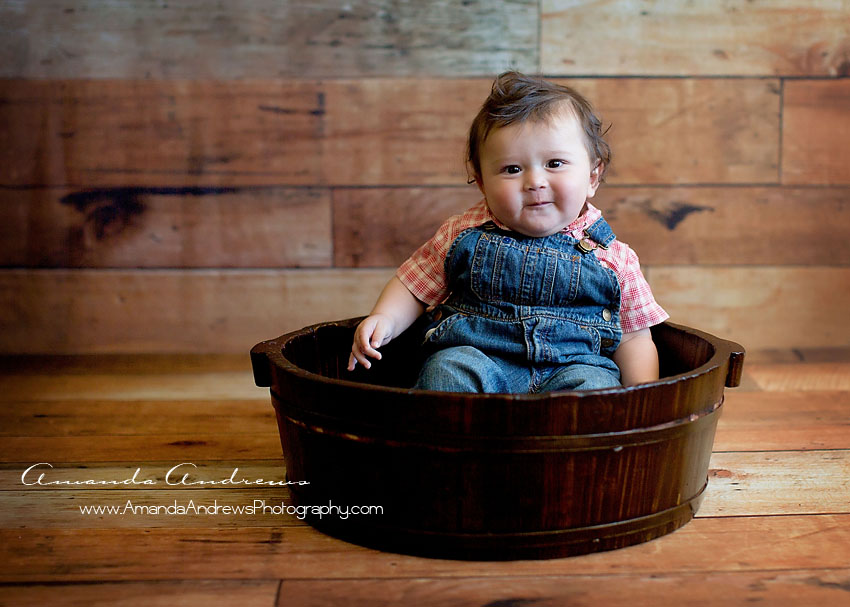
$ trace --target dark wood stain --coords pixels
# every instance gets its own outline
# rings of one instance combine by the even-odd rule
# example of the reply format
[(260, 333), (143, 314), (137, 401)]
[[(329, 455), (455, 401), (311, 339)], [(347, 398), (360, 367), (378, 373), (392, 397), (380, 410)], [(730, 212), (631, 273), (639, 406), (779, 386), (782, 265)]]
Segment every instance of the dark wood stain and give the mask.
[(415, 326), (386, 347), (384, 359), (369, 371), (345, 372), (353, 331), (358, 319), (316, 325), (254, 346), (251, 353), (256, 385), (270, 387), (289, 479), (309, 479), (310, 485), (290, 488), (294, 504), (370, 504), (383, 507), (382, 513), (351, 518), (307, 517), (315, 527), (352, 542), (391, 551), (443, 558), (493, 560), (560, 557), (618, 548), (648, 540), (670, 532), (687, 523), (699, 507), (707, 483), (709, 459), (725, 386), (739, 385), (744, 355), (741, 346), (688, 328), (666, 323), (653, 328), (663, 378), (651, 384), (612, 390), (539, 394), (459, 394), (409, 390), (419, 365), (415, 352), (419, 329)]
[(673, 231), (683, 221), (691, 214), (705, 211), (714, 212), (711, 207), (702, 206), (681, 202), (671, 202), (668, 208), (662, 211), (657, 209), (650, 208), (646, 208), (646, 214), (666, 227), (669, 231)]
[[(108, 187), (77, 191), (66, 195), (59, 199), (61, 203), (72, 207), (85, 215), (85, 224), (90, 225), (96, 239), (100, 241), (110, 235), (119, 233), (145, 212), (146, 206), (142, 200), (144, 196), (154, 195), (165, 196), (203, 196), (237, 192), (238, 188), (208, 187)], [(83, 237), (81, 231), (77, 238)]]
[[(72, 206), (78, 211), (85, 214), (85, 224), (90, 225), (97, 240), (102, 240), (110, 233), (119, 232), (132, 222), (134, 217), (142, 215), (146, 209), (145, 205), (140, 199), (140, 193), (136, 192), (131, 188), (113, 188), (105, 190), (90, 190), (67, 195), (60, 199), (60, 203)], [(82, 229), (77, 237), (82, 239)]]
[[(305, 113), (304, 110), (273, 105), (261, 104), (256, 107), (261, 111), (285, 115), (293, 115), (301, 113)], [(321, 116), (325, 115), (325, 94), (322, 92), (318, 92), (316, 96), (317, 105), (315, 109), (307, 110), (306, 113), (313, 116)]]
[(835, 589), (847, 592), (850, 592), (850, 579), (843, 582), (828, 582), (814, 576), (806, 579), (805, 583), (809, 585), (825, 588)]

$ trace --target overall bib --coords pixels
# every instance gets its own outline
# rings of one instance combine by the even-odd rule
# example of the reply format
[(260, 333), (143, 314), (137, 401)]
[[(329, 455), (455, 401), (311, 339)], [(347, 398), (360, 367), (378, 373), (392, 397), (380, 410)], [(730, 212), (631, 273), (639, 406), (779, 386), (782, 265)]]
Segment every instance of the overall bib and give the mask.
[(563, 232), (539, 239), (498, 228), (492, 222), (463, 231), (452, 243), (445, 262), (451, 296), (435, 310), (439, 323), (426, 333), (425, 345), (432, 352), (423, 367), (415, 388), (458, 392), (523, 393), (578, 389), (595, 389), (619, 386), (619, 369), (610, 357), (618, 347), (622, 334), (619, 321), (620, 289), (616, 274), (598, 261), (593, 251), (596, 246), (607, 248), (616, 237), (602, 217), (585, 230), (586, 239), (578, 240)]

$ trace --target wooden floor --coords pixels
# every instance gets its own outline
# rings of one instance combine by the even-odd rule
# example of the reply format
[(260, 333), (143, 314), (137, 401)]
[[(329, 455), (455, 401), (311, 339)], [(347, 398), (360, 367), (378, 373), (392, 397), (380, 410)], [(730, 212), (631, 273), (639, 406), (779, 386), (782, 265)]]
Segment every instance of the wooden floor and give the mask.
[[(286, 488), (257, 486), (166, 485), (170, 468), (186, 463), (168, 477), (174, 482), (188, 472), (187, 482), (233, 478), (282, 480), (285, 471), (268, 391), (254, 387), (247, 357), (101, 357), (0, 359), (0, 520), (1, 605), (315, 605), (381, 605), (526, 607), (604, 605), (742, 605), (760, 601), (768, 605), (850, 605), (850, 356), (842, 352), (749, 354), (741, 388), (728, 390), (711, 463), (709, 490), (697, 518), (677, 532), (648, 543), (616, 551), (567, 559), (509, 562), (462, 562), (415, 558), (361, 548), (321, 535), (292, 515), (269, 511), (289, 498)], [(225, 514), (222, 507), (269, 505), (265, 512)], [(118, 485), (70, 485), (88, 479), (129, 483)], [(198, 513), (167, 513), (194, 506)], [(83, 513), (89, 506), (103, 511)]]

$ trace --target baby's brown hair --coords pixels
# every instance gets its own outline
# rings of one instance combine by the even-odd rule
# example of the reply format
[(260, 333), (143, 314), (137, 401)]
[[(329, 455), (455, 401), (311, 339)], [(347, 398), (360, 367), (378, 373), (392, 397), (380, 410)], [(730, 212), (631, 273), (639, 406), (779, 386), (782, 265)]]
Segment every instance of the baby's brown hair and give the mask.
[(578, 120), (585, 134), (585, 143), (592, 166), (602, 162), (599, 178), (601, 182), (611, 160), (611, 148), (604, 138), (606, 131), (602, 131), (602, 121), (595, 113), (590, 103), (580, 94), (569, 87), (552, 83), (540, 78), (533, 77), (514, 71), (501, 73), (495, 80), (490, 93), (472, 123), (467, 144), (467, 159), (478, 181), (481, 177), (480, 155), (482, 146), (490, 132), (494, 129), (529, 120), (537, 121), (549, 119), (566, 105)]

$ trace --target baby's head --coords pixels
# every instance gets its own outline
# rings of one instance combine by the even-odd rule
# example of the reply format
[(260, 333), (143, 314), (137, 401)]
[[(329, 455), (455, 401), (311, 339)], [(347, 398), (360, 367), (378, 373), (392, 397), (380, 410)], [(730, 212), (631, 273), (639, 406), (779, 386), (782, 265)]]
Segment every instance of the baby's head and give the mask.
[(475, 181), (481, 183), (481, 149), (488, 136), (495, 129), (529, 121), (536, 122), (546, 122), (566, 111), (573, 115), (584, 133), (584, 145), (587, 150), (591, 167), (600, 166), (598, 180), (602, 180), (611, 158), (611, 150), (605, 139), (601, 121), (595, 114), (591, 105), (582, 95), (570, 88), (512, 71), (499, 75), (493, 83), (491, 92), (473, 121), (469, 134), (467, 150), (467, 160)]

